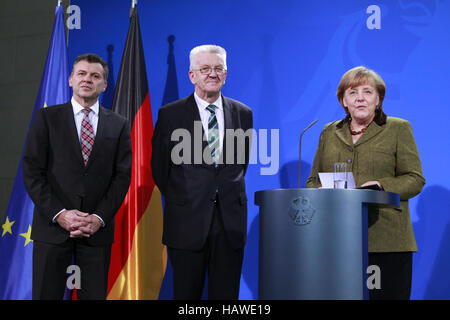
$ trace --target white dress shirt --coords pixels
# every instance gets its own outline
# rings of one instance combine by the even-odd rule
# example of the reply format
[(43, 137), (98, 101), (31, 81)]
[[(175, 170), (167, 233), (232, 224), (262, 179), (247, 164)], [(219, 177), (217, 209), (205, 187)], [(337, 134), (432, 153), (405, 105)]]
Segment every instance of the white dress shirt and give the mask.
[[(71, 101), (73, 108), (74, 117), (76, 125), (78, 135), (80, 142), (81, 140), (81, 125), (84, 114), (82, 111), (85, 108), (82, 106), (72, 97)], [(94, 105), (90, 106), (91, 112), (89, 112), (89, 120), (93, 128), (94, 134), (95, 137), (97, 130), (99, 114), (99, 104), (98, 100), (97, 100)]]
[(221, 95), (219, 97), (214, 103), (210, 103), (198, 97), (198, 96), (194, 91), (194, 97), (199, 111), (202, 124), (205, 134), (208, 135), (208, 123), (209, 117), (211, 113), (206, 108), (211, 104), (216, 106), (215, 112), (219, 130), (219, 151), (222, 151), (224, 135), (225, 130), (224, 129), (224, 116), (223, 105)]

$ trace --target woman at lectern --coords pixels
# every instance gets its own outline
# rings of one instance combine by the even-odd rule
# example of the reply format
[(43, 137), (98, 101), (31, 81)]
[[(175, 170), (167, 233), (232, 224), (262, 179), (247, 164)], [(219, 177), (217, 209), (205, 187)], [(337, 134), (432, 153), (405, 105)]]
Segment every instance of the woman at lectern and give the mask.
[(383, 110), (383, 103), (386, 89), (385, 84), (379, 75), (372, 70), (361, 66), (349, 70), (344, 74), (338, 86), (337, 97), (346, 114), (345, 119), (335, 121), (326, 125), (321, 133), (311, 173), (307, 181), (307, 187), (319, 187), (317, 178), (318, 172), (333, 172), (333, 162), (346, 162), (355, 179), (356, 186), (366, 187), (371, 185), (400, 195), (400, 208), (369, 207), (369, 228), (368, 233), (369, 265), (378, 265), (381, 273), (381, 289), (369, 289), (370, 299), (410, 299), (412, 272), (412, 253), (418, 251), (411, 221), (408, 200), (420, 193), (425, 183), (418, 151), (413, 135), (412, 128), (408, 121), (393, 117), (387, 117)]

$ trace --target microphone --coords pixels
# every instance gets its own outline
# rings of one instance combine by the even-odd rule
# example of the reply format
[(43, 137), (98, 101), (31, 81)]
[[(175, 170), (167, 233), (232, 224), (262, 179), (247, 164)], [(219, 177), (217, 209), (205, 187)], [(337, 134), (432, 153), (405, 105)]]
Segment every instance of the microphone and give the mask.
[(300, 136), (299, 143), (299, 166), (298, 183), (298, 188), (301, 188), (301, 145), (302, 137), (306, 130), (307, 130), (317, 122), (319, 120), (315, 120), (305, 128), (302, 132)]

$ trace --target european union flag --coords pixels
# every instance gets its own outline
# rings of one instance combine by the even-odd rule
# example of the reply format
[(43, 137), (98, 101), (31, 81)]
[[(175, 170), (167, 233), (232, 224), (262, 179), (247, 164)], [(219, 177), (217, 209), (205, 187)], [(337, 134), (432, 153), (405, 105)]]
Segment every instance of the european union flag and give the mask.
[[(32, 251), (33, 244), (30, 236), (34, 205), (24, 188), (22, 174), (22, 161), (20, 161), (7, 211), (5, 215), (5, 219), (0, 230), (0, 299), (32, 299)], [(30, 125), (37, 109), (51, 105), (64, 103), (70, 100), (70, 89), (68, 85), (69, 69), (63, 10), (62, 6), (56, 6), (54, 25), (45, 66)]]

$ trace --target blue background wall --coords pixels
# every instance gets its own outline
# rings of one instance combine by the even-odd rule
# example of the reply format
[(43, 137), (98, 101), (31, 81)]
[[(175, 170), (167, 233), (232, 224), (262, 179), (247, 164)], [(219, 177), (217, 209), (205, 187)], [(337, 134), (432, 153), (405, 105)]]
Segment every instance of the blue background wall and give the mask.
[[(344, 72), (355, 66), (364, 65), (377, 71), (386, 82), (387, 89), (384, 108), (387, 115), (405, 118), (411, 122), (421, 157), (427, 183), (422, 193), (410, 201), (411, 213), (419, 251), (414, 257), (412, 299), (450, 299), (450, 173), (450, 124), (450, 79), (450, 1), (334, 0), (301, 1), (297, 0), (232, 0), (222, 1), (200, 0), (186, 1), (176, 0), (154, 1), (140, 0), (138, 6), (147, 70), (154, 123), (162, 103), (168, 69), (167, 60), (169, 50), (168, 35), (175, 35), (174, 50), (179, 97), (192, 94), (193, 88), (187, 77), (189, 65), (188, 52), (196, 45), (211, 43), (222, 45), (228, 52), (228, 78), (222, 93), (248, 104), (253, 110), (255, 129), (280, 129), (279, 169), (275, 175), (264, 176), (260, 175), (261, 164), (250, 165), (247, 177), (247, 195), (251, 200), (255, 191), (266, 189), (296, 187), (298, 152), (297, 141), (302, 129), (315, 119), (320, 119), (303, 137), (302, 168), (303, 185), (309, 173), (320, 131), (327, 122), (345, 117), (335, 95), (337, 85)], [(113, 45), (109, 60), (113, 67), (110, 88), (101, 101), (106, 105), (110, 102), (119, 67), (128, 28), (130, 1), (124, 0), (98, 1), (72, 0), (71, 4), (81, 8), (81, 28), (69, 31), (69, 57), (71, 61), (80, 53), (95, 52), (108, 59), (108, 45)], [(240, 299), (257, 299), (258, 259), (258, 208), (249, 201), (248, 238), (242, 275)], [(369, 29), (365, 23), (373, 15), (365, 11), (370, 5), (377, 5), (381, 10), (381, 29)]]

